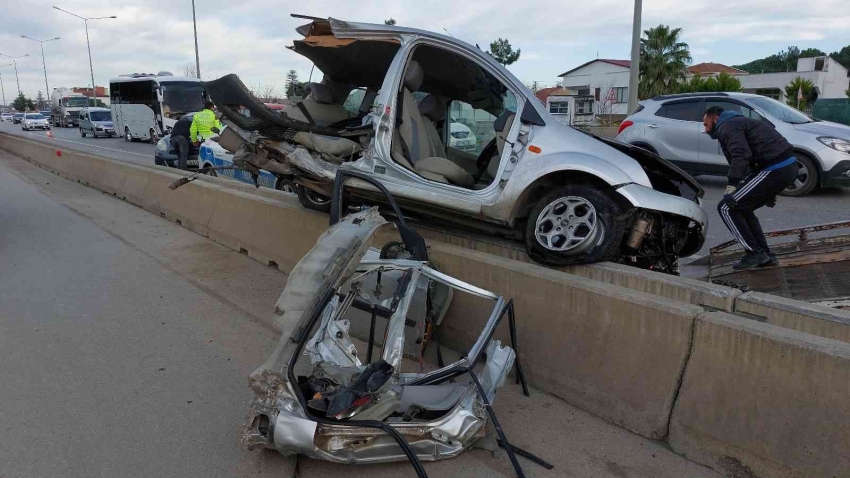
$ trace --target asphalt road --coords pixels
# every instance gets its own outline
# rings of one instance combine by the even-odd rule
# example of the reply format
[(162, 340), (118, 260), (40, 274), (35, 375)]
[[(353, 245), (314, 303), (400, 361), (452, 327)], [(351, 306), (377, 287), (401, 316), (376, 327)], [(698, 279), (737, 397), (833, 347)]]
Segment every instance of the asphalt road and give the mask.
[[(238, 445), (238, 432), (252, 395), (247, 386), (247, 375), (266, 360), (280, 336), (269, 324), (274, 305), (287, 276), (131, 204), (70, 181), (0, 152), (0, 352), (0, 477), (202, 477), (295, 476), (295, 461), (271, 451), (246, 451)], [(496, 397), (494, 408), (511, 442), (552, 462), (556, 468), (550, 472), (520, 458), (528, 477), (548, 478), (564, 476), (612, 478), (716, 478), (720, 476), (675, 454), (661, 442), (648, 440), (584, 412), (534, 388), (530, 397), (524, 397), (510, 380)], [(497, 456), (479, 448), (457, 458), (424, 465), (433, 477), (505, 478), (515, 476), (504, 452)], [(299, 458), (297, 475), (304, 478), (335, 477), (389, 478), (415, 476), (408, 463), (353, 467)]]
[(154, 144), (139, 142), (125, 142), (121, 136), (114, 138), (101, 137), (93, 138), (89, 135), (85, 138), (81, 137), (79, 128), (70, 128), (52, 127), (53, 137), (49, 139), (45, 131), (22, 131), (20, 124), (14, 124), (10, 122), (0, 122), (0, 130), (40, 141), (52, 143), (67, 149), (85, 152), (142, 165), (153, 166)]
[[(817, 191), (802, 198), (779, 197), (776, 208), (764, 208), (756, 212), (765, 231), (776, 230), (846, 220), (850, 219), (850, 189), (831, 188)], [(0, 130), (46, 142), (52, 142), (63, 147), (148, 166), (153, 166), (153, 145), (145, 143), (127, 143), (121, 138), (82, 138), (76, 128), (53, 128), (54, 138), (48, 138), (44, 131), (23, 132), (19, 126), (5, 122), (0, 124)], [(709, 229), (705, 245), (698, 255), (708, 254), (709, 247), (734, 239), (722, 222), (716, 210), (716, 205), (722, 196), (725, 185), (725, 178), (701, 176), (697, 178), (706, 190), (704, 207), (709, 217)]]

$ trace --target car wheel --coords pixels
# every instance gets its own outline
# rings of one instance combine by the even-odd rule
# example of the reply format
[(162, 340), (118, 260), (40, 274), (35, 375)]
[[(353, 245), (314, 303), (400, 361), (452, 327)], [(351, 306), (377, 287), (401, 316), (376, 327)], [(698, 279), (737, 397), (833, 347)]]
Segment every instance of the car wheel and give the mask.
[[(217, 171), (213, 169), (205, 169), (203, 173), (204, 174), (213, 177), (218, 177)], [(208, 165), (211, 166), (213, 165)]]
[(82, 128), (80, 128), (80, 131), (81, 137), (85, 138), (86, 136), (86, 134)]
[(299, 201), (304, 208), (329, 213), (331, 208), (331, 199), (302, 186), (297, 186), (297, 193)]
[(621, 210), (614, 200), (603, 191), (595, 187), (583, 185), (570, 185), (555, 189), (538, 201), (533, 208), (527, 220), (525, 235), (526, 248), (530, 257), (537, 261), (553, 265), (564, 265), (590, 263), (610, 260), (618, 253), (625, 226), (625, 219), (619, 218)]
[(128, 127), (125, 127), (124, 138), (125, 142), (132, 142), (132, 137), (130, 131)]
[(275, 189), (291, 194), (298, 194), (298, 186), (292, 181), (288, 179), (280, 178), (275, 185)]
[(784, 196), (797, 197), (806, 195), (813, 191), (817, 186), (819, 182), (819, 177), (818, 170), (813, 160), (808, 157), (795, 152), (799, 169), (794, 183), (781, 193)]
[(157, 140), (155, 131), (152, 129), (150, 129), (149, 132), (149, 142), (152, 144), (156, 144)]

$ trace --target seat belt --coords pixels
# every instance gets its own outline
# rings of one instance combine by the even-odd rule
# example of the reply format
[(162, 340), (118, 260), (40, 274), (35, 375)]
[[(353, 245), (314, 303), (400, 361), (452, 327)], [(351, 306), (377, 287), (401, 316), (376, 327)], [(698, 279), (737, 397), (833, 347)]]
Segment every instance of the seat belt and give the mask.
[(311, 125), (316, 125), (316, 123), (310, 114), (303, 102), (296, 103), (296, 104), (299, 109)]

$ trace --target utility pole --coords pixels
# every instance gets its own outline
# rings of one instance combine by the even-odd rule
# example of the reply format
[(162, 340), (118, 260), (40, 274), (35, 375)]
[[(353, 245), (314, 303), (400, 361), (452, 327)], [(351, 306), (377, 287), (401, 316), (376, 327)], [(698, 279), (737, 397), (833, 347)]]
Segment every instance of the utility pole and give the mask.
[(90, 69), (92, 85), (92, 92), (93, 104), (96, 105), (97, 103), (96, 86), (93, 73), (93, 68), (90, 45), (87, 23), (90, 20), (113, 19), (117, 18), (117, 16), (109, 16), (90, 18), (80, 16), (55, 6), (53, 8), (60, 11), (84, 20), (87, 40), (88, 53), (90, 65)]
[[(5, 93), (5, 92), (2, 81), (2, 74), (0, 74), (0, 92), (2, 92), (3, 107), (7, 107), (8, 106), (6, 102)], [(4, 68), (10, 66), (12, 66), (12, 64), (6, 64), (8, 65), (4, 65), (0, 66), (0, 68)]]
[(639, 73), (640, 59), (641, 16), (642, 4), (642, 0), (635, 0), (634, 7), (633, 30), (631, 52), (629, 90), (628, 107), (627, 114), (631, 114), (636, 109), (638, 100)]
[(193, 24), (194, 32), (195, 52), (196, 60), (196, 75), (198, 79), (201, 79), (201, 76), (199, 62), (198, 44), (197, 33), (197, 28), (195, 10), (195, 1), (193, 0), (192, 1)]
[(30, 56), (28, 54), (15, 57), (14, 57), (0, 53), (0, 56), (3, 56), (12, 59), (15, 71), (17, 86), (19, 97), (21, 93), (19, 80), (18, 73), (16, 65), (16, 60), (22, 58)]
[(28, 37), (24, 35), (19, 35), (23, 38), (31, 40), (39, 43), (41, 47), (41, 51), (42, 55), (46, 90), (45, 91), (45, 95), (50, 96), (50, 92), (48, 82), (46, 68), (46, 64), (44, 55), (43, 44), (46, 42), (55, 41), (61, 39), (58, 37), (46, 40), (38, 40)]

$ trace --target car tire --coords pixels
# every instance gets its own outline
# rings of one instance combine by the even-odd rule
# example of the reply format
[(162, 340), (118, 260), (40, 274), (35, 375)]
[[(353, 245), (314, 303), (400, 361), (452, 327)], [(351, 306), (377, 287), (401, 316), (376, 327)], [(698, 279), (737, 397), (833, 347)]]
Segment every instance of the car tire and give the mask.
[[(213, 177), (218, 177), (217, 171), (213, 169), (207, 169), (201, 174), (207, 175)], [(200, 167), (203, 170), (207, 165), (205, 165)], [(207, 166), (212, 166), (212, 164), (210, 164)]]
[(124, 141), (130, 143), (128, 142), (132, 142), (133, 139), (129, 129), (128, 127), (125, 127), (124, 134)]
[(280, 178), (275, 185), (275, 189), (291, 194), (298, 194), (298, 187), (291, 179)]
[(81, 137), (85, 138), (86, 136), (86, 134), (82, 128), (80, 128), (80, 131)]
[(150, 129), (149, 132), (149, 142), (152, 144), (156, 144), (157, 141), (156, 136), (154, 129)]
[(614, 258), (619, 251), (625, 228), (625, 219), (621, 217), (621, 208), (608, 194), (596, 187), (585, 185), (568, 185), (553, 190), (538, 201), (532, 209), (526, 223), (525, 234), (526, 249), (530, 257), (539, 262), (558, 266), (606, 261)]
[(322, 212), (329, 213), (331, 208), (331, 199), (324, 196), (300, 185), (297, 188), (297, 193), (299, 201), (304, 208)]
[(780, 195), (792, 197), (798, 197), (806, 195), (815, 190), (819, 183), (819, 173), (815, 162), (809, 157), (799, 153), (795, 153), (799, 169), (797, 178), (794, 183), (783, 191)]

